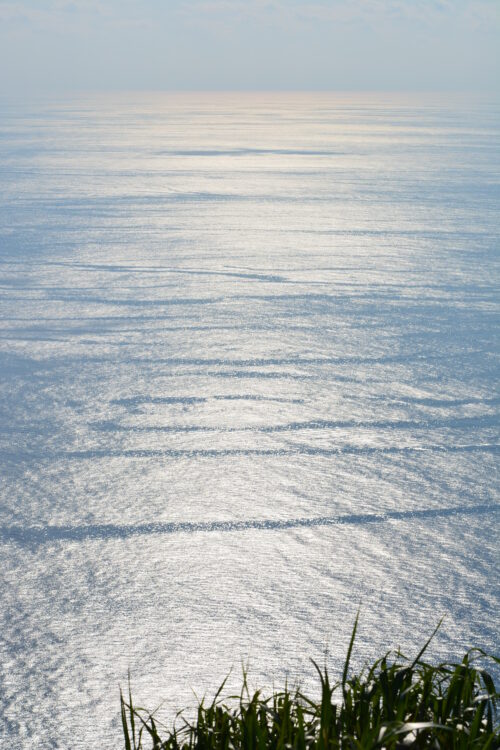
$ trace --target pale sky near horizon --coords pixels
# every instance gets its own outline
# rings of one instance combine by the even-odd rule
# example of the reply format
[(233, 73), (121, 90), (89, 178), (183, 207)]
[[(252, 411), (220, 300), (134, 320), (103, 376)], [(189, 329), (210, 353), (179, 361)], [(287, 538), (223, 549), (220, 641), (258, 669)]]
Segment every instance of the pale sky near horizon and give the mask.
[(38, 91), (94, 89), (255, 90), (499, 90), (500, 62), (500, 0), (0, 0), (0, 94), (26, 94)]

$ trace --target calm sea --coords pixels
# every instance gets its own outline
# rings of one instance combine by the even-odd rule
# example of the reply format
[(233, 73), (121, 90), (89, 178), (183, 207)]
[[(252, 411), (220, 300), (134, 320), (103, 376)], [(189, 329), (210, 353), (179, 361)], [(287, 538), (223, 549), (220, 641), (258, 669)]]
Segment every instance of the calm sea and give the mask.
[(362, 608), (356, 665), (394, 646), (414, 655), (443, 614), (447, 617), (431, 648), (432, 657), (455, 656), (472, 644), (495, 650), (498, 640), (499, 276), (498, 272), (500, 132), (500, 103), (463, 97), (311, 94), (213, 95), (127, 94), (0, 105), (0, 484), (0, 742), (10, 749), (120, 747), (118, 684), (125, 685), (129, 668), (137, 701), (153, 708), (164, 698), (166, 716), (217, 685), (231, 667), (237, 685), (242, 659), (259, 685), (298, 680), (313, 690), (310, 656), (340, 668), (357, 609)]

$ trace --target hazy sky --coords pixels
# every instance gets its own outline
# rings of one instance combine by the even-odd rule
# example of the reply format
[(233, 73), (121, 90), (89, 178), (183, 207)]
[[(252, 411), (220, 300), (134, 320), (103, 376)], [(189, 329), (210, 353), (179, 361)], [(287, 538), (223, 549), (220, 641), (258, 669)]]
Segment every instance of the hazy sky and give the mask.
[(0, 93), (30, 92), (39, 89), (264, 89), (497, 89), (500, 75), (500, 0), (0, 0)]

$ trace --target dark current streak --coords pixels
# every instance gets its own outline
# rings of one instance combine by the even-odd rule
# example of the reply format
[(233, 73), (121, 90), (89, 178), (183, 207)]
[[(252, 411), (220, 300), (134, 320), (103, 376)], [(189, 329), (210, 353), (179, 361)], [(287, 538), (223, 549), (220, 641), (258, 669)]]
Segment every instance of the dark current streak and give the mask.
[(0, 527), (0, 542), (13, 542), (25, 546), (36, 546), (53, 542), (120, 539), (124, 540), (132, 537), (144, 535), (171, 535), (181, 533), (237, 532), (252, 530), (271, 531), (329, 526), (356, 525), (366, 525), (374, 523), (383, 523), (391, 520), (410, 521), (452, 517), (462, 515), (478, 515), (499, 512), (500, 504), (483, 504), (474, 506), (460, 506), (443, 509), (426, 509), (407, 511), (389, 511), (382, 514), (354, 514), (280, 520), (257, 520), (192, 522), (155, 522), (133, 525), (100, 524), (81, 526), (48, 526), (40, 527), (4, 526)]

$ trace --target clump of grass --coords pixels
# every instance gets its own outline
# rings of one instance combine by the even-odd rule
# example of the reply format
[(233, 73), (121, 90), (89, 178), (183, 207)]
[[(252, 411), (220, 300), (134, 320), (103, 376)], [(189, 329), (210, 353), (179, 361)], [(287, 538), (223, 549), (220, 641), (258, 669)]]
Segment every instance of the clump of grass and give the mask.
[(223, 698), (224, 681), (210, 704), (200, 701), (194, 721), (189, 721), (180, 712), (171, 730), (161, 726), (150, 713), (134, 705), (129, 685), (128, 701), (121, 693), (121, 715), (126, 750), (143, 750), (145, 741), (154, 750), (347, 750), (421, 748), (464, 750), (471, 748), (494, 750), (500, 749), (500, 733), (497, 718), (497, 704), (500, 696), (490, 675), (480, 664), (489, 661), (500, 665), (500, 659), (487, 654), (479, 648), (469, 650), (460, 662), (432, 665), (423, 660), (423, 656), (437, 628), (415, 659), (410, 660), (400, 652), (389, 652), (356, 675), (350, 677), (349, 668), (358, 622), (356, 618), (341, 679), (332, 683), (326, 666), (322, 669), (313, 661), (321, 685), (321, 696), (317, 701), (307, 697), (298, 689), (290, 690), (287, 685), (266, 698), (260, 690), (251, 693), (244, 671), (240, 695)]

